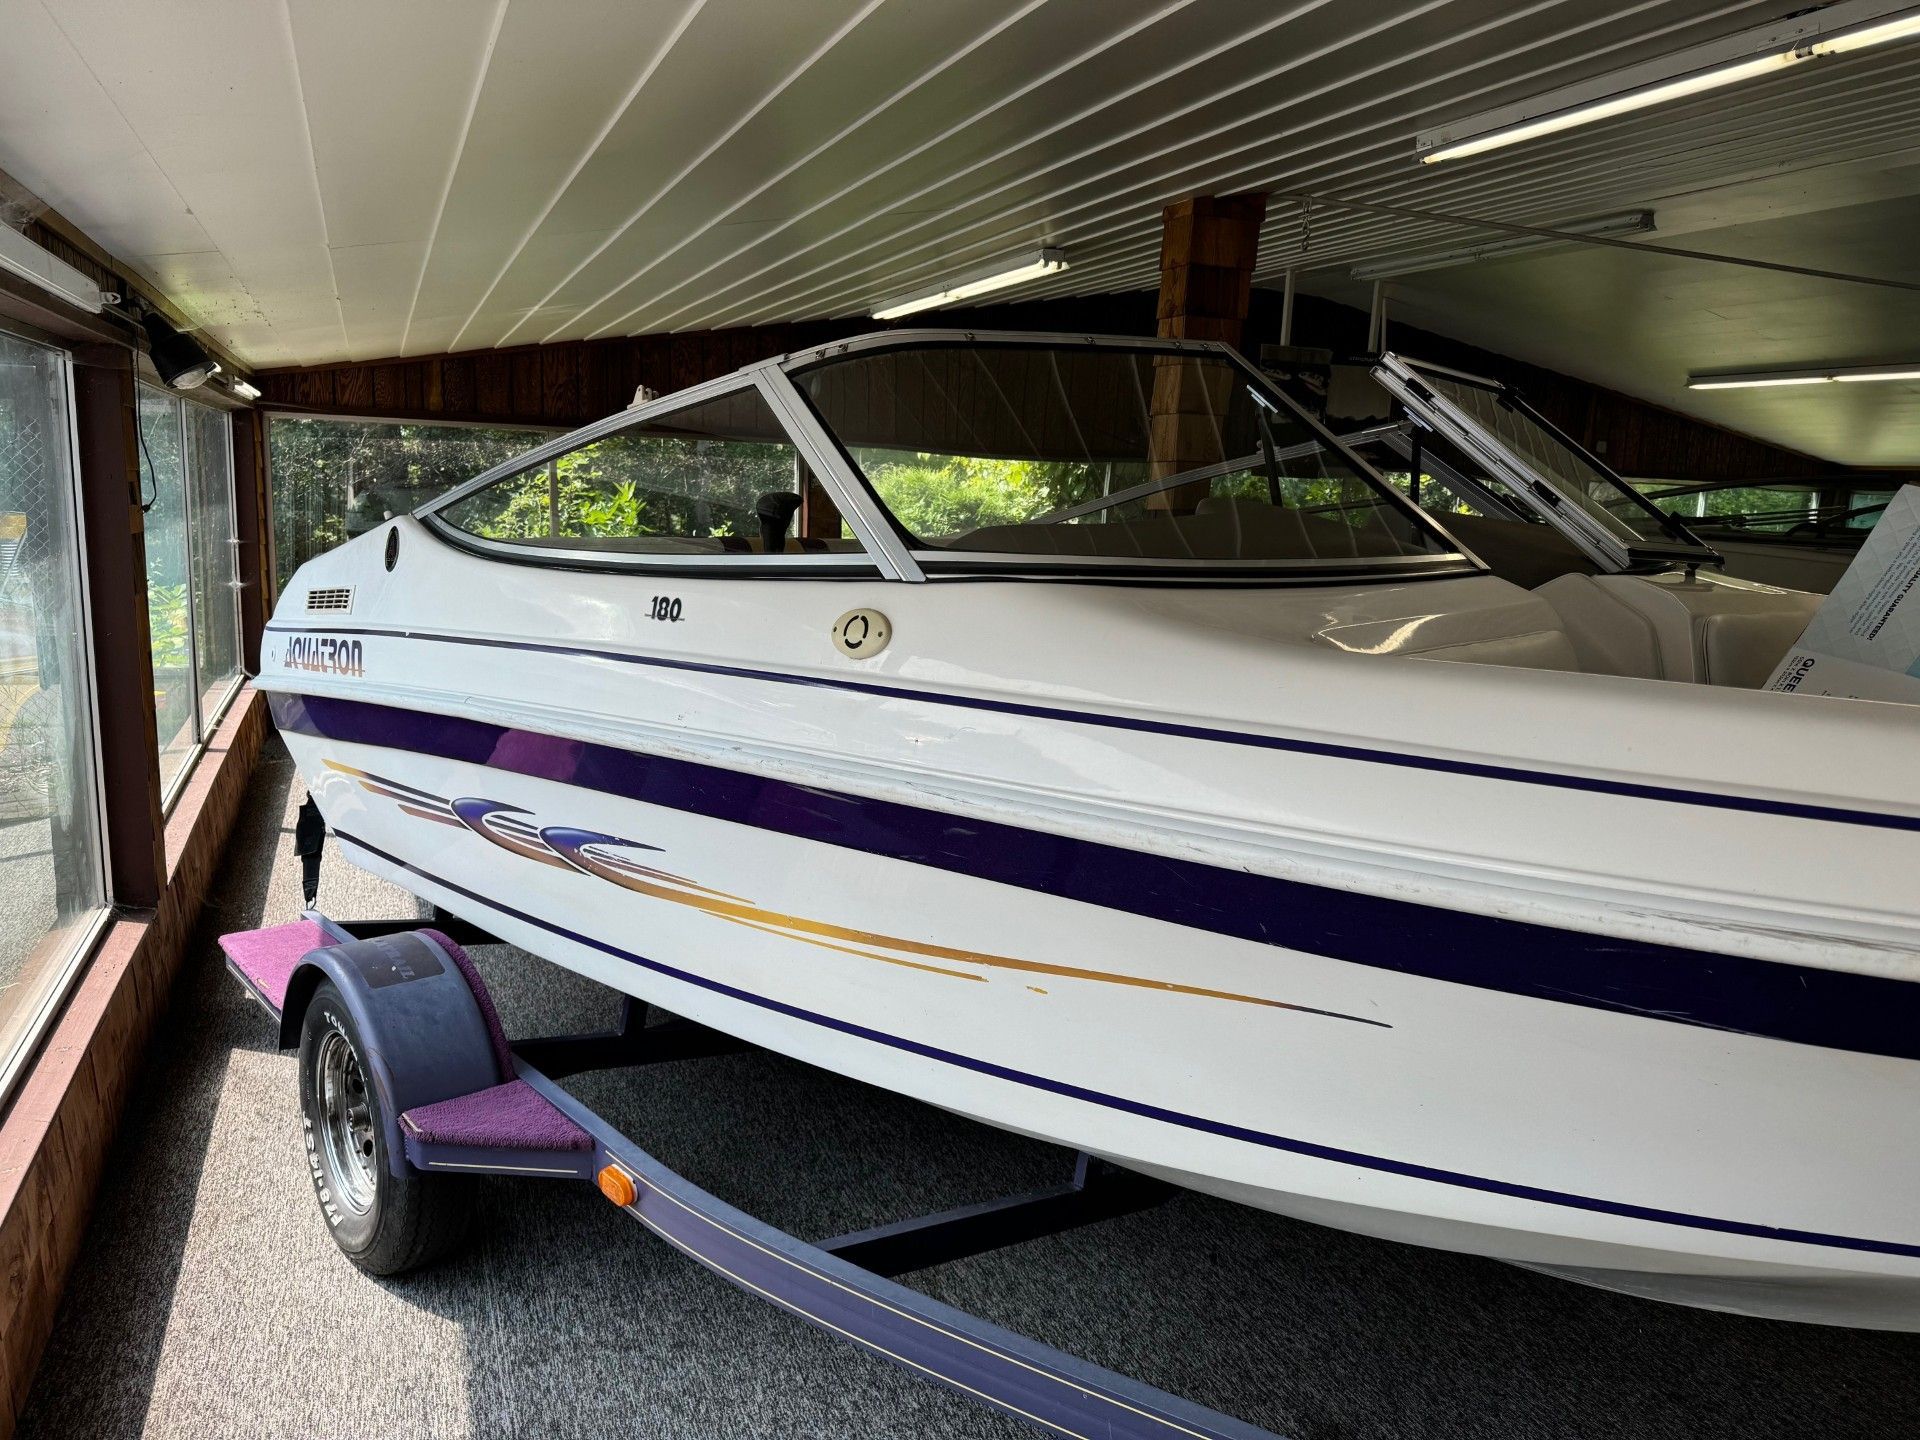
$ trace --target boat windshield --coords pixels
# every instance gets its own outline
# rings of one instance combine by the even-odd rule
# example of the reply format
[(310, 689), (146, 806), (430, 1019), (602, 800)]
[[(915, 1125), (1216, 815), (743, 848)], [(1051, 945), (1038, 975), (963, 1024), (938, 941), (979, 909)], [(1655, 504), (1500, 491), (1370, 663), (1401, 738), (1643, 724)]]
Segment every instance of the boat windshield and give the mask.
[(1393, 567), (1459, 560), (1459, 547), (1425, 515), (1372, 474), (1228, 353), (1066, 343), (928, 342), (849, 353), (815, 364), (792, 377), (901, 528), (920, 549), (1089, 566), (1153, 564), (1251, 569)]
[(1635, 480), (1634, 487), (1663, 512), (1682, 517), (1692, 530), (1719, 538), (1747, 538), (1857, 547), (1878, 521), (1894, 494), (1894, 488), (1866, 488), (1827, 481), (1722, 481), (1690, 483)]
[(1579, 506), (1593, 524), (1615, 539), (1630, 556), (1649, 547), (1703, 549), (1696, 538), (1555, 428), (1515, 393), (1493, 382), (1419, 362), (1405, 362), (1432, 391), (1442, 397), (1535, 476), (1546, 482), (1557, 495)]

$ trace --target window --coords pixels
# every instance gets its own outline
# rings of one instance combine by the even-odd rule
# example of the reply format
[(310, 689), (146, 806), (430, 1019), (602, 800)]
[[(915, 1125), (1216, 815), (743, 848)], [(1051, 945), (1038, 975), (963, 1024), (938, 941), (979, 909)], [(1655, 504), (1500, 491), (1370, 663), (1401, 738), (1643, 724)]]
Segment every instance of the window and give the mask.
[(143, 498), (148, 611), (162, 788), (182, 772), (198, 740), (191, 642), (191, 616), (184, 446), (177, 396), (142, 386), (139, 396), (141, 460), (146, 490)]
[(1736, 486), (1636, 480), (1635, 487), (1664, 512), (1696, 522), (1695, 529), (1723, 526), (1745, 530), (1783, 532), (1812, 519), (1819, 509), (1819, 489), (1813, 484)]
[(238, 600), (230, 418), (224, 411), (187, 402), (186, 407), (190, 482), (193, 486), (189, 530), (193, 551), (190, 568), (194, 583), (195, 675), (202, 714), (211, 719), (239, 678)]
[(545, 430), (363, 421), (315, 420), (276, 415), (268, 427), (277, 585), (284, 589), (295, 570), (308, 559), (373, 528), (389, 516), (411, 512), (434, 497), (552, 438)]
[(80, 538), (73, 478), (67, 359), (61, 352), (0, 332), (0, 1095), (64, 987), (88, 927), (104, 905), (93, 739), (93, 707), (82, 592)]
[(1372, 563), (1455, 554), (1455, 546), (1232, 359), (1217, 353), (1055, 344), (944, 344), (865, 351), (824, 361), (794, 379), (901, 527), (925, 550), (1104, 561), (1251, 566)]
[(855, 555), (862, 550), (756, 389), (749, 386), (612, 433), (533, 464), (453, 500), (436, 511), (437, 520), (480, 540), (546, 550), (670, 559), (734, 557)]
[(1443, 525), (1497, 575), (1525, 588), (1532, 588), (1569, 573), (1597, 573), (1592, 558), (1538, 512), (1510, 483), (1438, 433), (1404, 420), (1343, 438), (1393, 486), (1425, 510), (1441, 518)]
[(1431, 390), (1452, 404), (1519, 463), (1580, 509), (1630, 549), (1650, 543), (1657, 546), (1693, 545), (1692, 536), (1663, 518), (1664, 514), (1545, 423), (1539, 415), (1498, 386), (1433, 367), (1416, 366), (1416, 374)]
[[(1427, 511), (1452, 519), (1462, 517), (1492, 519), (1515, 524), (1545, 525), (1543, 520), (1506, 481), (1462, 453), (1451, 442), (1408, 422), (1342, 436), (1343, 441), (1397, 490)], [(1412, 473), (1417, 459), (1419, 474)]]
[(1695, 529), (1711, 537), (1771, 539), (1852, 544), (1873, 528), (1894, 492), (1823, 481), (1756, 482), (1752, 484), (1635, 480), (1633, 486), (1665, 513), (1681, 516)]
[(184, 773), (239, 681), (238, 615), (233, 518), (230, 422), (226, 413), (153, 387), (141, 386), (139, 408), (149, 625), (162, 786), (170, 790)]
[(1855, 490), (1848, 495), (1843, 512), (1838, 518), (1845, 529), (1862, 532), (1870, 531), (1877, 523), (1886, 506), (1892, 501), (1895, 491), (1889, 490)]

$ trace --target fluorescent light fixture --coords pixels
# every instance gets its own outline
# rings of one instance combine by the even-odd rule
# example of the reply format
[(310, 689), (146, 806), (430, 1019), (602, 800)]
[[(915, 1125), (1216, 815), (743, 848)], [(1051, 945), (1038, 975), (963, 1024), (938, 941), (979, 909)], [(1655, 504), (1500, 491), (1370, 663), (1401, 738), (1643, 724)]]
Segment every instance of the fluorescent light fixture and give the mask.
[(887, 320), (954, 303), (1066, 270), (1068, 263), (1062, 250), (1049, 248), (1009, 262), (1005, 261), (965, 273), (940, 285), (887, 302), (871, 311), (873, 319)]
[(1828, 383), (1832, 377), (1822, 374), (1733, 377), (1703, 376), (1689, 376), (1688, 388), (1694, 390), (1711, 390), (1795, 386)]
[(1425, 164), (1475, 155), (1782, 71), (1805, 61), (1855, 52), (1872, 46), (1920, 36), (1920, 9), (1911, 5), (1891, 7), (1882, 0), (1845, 0), (1594, 79), (1425, 131), (1416, 137), (1416, 156)]
[(1807, 49), (1814, 56), (1843, 54), (1875, 45), (1913, 37), (1920, 34), (1920, 14), (1912, 14), (1905, 17), (1866, 26), (1814, 42)]
[(10, 227), (0, 223), (0, 269), (18, 276), (74, 306), (95, 314), (101, 313), (104, 304), (100, 287), (82, 272)]
[[(1383, 259), (1355, 267), (1349, 272), (1355, 281), (1374, 281), (1471, 263), (1480, 259), (1552, 248), (1572, 243), (1549, 236), (1505, 235), (1457, 247)], [(1655, 229), (1654, 211), (1639, 210), (1566, 222), (1551, 227), (1571, 235), (1613, 237), (1648, 232)]]
[(1892, 382), (1920, 382), (1920, 363), (1883, 363), (1874, 365), (1766, 370), (1695, 372), (1689, 376), (1688, 388), (1694, 390), (1711, 390), (1811, 385), (1831, 383)]
[(262, 393), (259, 389), (248, 382), (237, 377), (232, 377), (229, 383), (229, 388), (232, 393), (241, 399), (250, 401), (259, 399)]

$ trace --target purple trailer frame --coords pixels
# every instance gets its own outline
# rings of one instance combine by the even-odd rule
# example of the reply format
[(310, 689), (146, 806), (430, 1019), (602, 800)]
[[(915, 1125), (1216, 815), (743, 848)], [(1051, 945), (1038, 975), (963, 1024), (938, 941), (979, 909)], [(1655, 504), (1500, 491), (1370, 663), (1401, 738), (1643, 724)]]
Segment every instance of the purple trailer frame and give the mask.
[[(1082, 1154), (1072, 1180), (1059, 1186), (815, 1242), (783, 1233), (713, 1196), (669, 1169), (559, 1085), (556, 1076), (745, 1049), (743, 1042), (682, 1020), (647, 1026), (644, 1005), (628, 998), (616, 1031), (508, 1042), (498, 1028), (490, 998), (458, 943), (491, 943), (495, 937), (456, 920), (337, 922), (311, 910), (304, 917), (324, 944), (283, 960), (268, 978), (246, 954), (247, 942), (294, 928), (224, 938), (231, 971), (280, 1023), (282, 1045), (296, 1042), (304, 1003), (323, 974), (356, 1012), (399, 1144), (388, 1151), (395, 1167), (593, 1181), (609, 1166), (631, 1181), (635, 1197), (623, 1208), (650, 1231), (730, 1282), (827, 1331), (995, 1409), (1059, 1434), (1102, 1440), (1275, 1440), (1271, 1433), (1164, 1392), (940, 1303), (895, 1281), (890, 1276), (1146, 1208), (1174, 1193), (1171, 1187)], [(409, 1005), (416, 1028), (422, 1004), (447, 1008), (459, 1053), (422, 1052), (414, 1029), (407, 1055), (381, 1053), (382, 1006)], [(438, 971), (421, 987), (382, 974), (386, 959), (423, 946), (451, 961), (463, 985)], [(477, 1089), (476, 1066), (496, 1083)]]

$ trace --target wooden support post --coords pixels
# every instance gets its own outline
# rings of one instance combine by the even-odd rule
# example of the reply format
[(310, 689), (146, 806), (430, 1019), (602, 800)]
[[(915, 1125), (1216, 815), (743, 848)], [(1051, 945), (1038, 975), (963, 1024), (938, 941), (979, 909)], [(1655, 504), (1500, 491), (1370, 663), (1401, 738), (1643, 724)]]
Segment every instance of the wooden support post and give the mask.
[(832, 541), (843, 538), (844, 524), (842, 517), (826, 489), (810, 470), (803, 468), (801, 496), (802, 502), (797, 535), (806, 540)]
[[(1240, 343), (1250, 305), (1251, 283), (1266, 200), (1262, 194), (1201, 196), (1173, 203), (1164, 209), (1157, 333), (1163, 337)], [(1152, 477), (1170, 475), (1221, 459), (1220, 419), (1227, 399), (1225, 371), (1205, 369), (1174, 357), (1157, 358), (1151, 415)], [(1209, 487), (1202, 481), (1149, 496), (1147, 508), (1178, 514), (1191, 513)]]
[(154, 684), (146, 594), (146, 566), (140, 484), (137, 391), (131, 350), (115, 345), (89, 345), (74, 349), (74, 383), (89, 604), (92, 624), (95, 683), (101, 720), (99, 738), (105, 808), (109, 892), (116, 907), (148, 910), (158, 904), (167, 878), (158, 759)]
[(1250, 305), (1251, 283), (1265, 207), (1265, 195), (1247, 194), (1221, 197), (1201, 196), (1173, 203), (1164, 209), (1157, 333), (1163, 337), (1222, 341), (1239, 345)]

